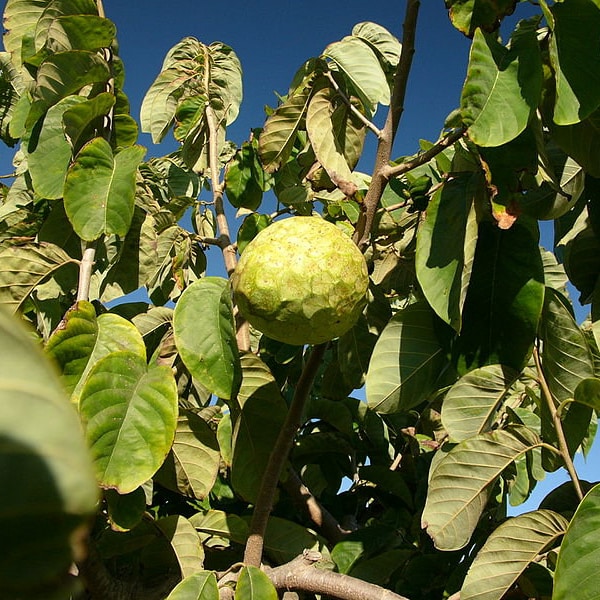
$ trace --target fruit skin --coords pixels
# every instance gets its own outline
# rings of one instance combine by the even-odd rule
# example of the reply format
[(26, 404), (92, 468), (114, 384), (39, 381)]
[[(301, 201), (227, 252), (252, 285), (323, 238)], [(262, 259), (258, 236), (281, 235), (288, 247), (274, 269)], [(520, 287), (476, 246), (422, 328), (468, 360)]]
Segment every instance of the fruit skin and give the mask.
[(251, 325), (269, 337), (292, 345), (319, 344), (340, 336), (353, 326), (365, 305), (369, 279), (365, 259), (351, 239), (333, 224), (318, 217), (297, 216), (278, 221), (263, 230), (247, 245), (231, 278), (235, 301), (241, 313)]

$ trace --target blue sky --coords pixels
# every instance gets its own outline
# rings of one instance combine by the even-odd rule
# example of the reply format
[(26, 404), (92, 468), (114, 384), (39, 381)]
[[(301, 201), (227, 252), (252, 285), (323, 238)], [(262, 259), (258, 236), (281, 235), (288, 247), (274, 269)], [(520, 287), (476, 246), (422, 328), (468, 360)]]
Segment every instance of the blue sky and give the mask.
[[(285, 93), (296, 69), (308, 58), (319, 55), (328, 44), (348, 35), (355, 24), (364, 21), (374, 21), (401, 38), (404, 2), (333, 0), (294, 2), (269, 0), (256, 2), (233, 0), (225, 2), (198, 2), (191, 0), (145, 0), (141, 3), (121, 0), (104, 0), (105, 14), (116, 23), (121, 56), (125, 65), (125, 91), (130, 98), (132, 114), (138, 120), (142, 98), (158, 73), (166, 52), (183, 37), (190, 35), (205, 43), (220, 41), (230, 45), (240, 58), (244, 74), (244, 98), (238, 119), (228, 130), (228, 138), (239, 144), (246, 140), (251, 129), (262, 126), (264, 119), (264, 105), (276, 105), (275, 92)], [(411, 154), (417, 150), (419, 138), (436, 140), (445, 118), (458, 104), (467, 66), (469, 41), (450, 25), (443, 0), (424, 0), (421, 5), (415, 53), (404, 112), (395, 146), (395, 156)], [(600, 443), (596, 443), (595, 448), (585, 465), (578, 459), (582, 477), (593, 480), (599, 476), (600, 454)], [(148, 156), (166, 154), (176, 147), (171, 139), (154, 147), (148, 135), (142, 135), (139, 142), (149, 148)], [(526, 508), (535, 508), (557, 477), (551, 477), (541, 484)], [(0, 146), (0, 174), (9, 173), (14, 150)], [(360, 165), (361, 170), (370, 171), (374, 143), (370, 144)], [(525, 4), (519, 6), (511, 22), (531, 15), (532, 7)], [(380, 110), (375, 120), (384, 118), (384, 110)]]

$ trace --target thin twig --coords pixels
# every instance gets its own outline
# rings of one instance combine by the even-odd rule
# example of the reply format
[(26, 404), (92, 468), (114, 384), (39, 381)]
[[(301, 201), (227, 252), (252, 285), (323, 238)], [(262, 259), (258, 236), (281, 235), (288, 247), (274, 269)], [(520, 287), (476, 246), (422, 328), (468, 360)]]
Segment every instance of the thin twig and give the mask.
[(343, 101), (354, 115), (379, 138), (381, 137), (381, 130), (372, 122), (363, 115), (351, 102), (341, 89), (330, 71), (329, 70), (325, 72), (325, 76), (328, 78), (332, 85)]
[(557, 436), (561, 456), (567, 470), (573, 483), (576, 493), (581, 501), (584, 496), (576, 470), (570, 454), (559, 413), (556, 408), (554, 399), (544, 376), (537, 347), (534, 346), (533, 355), (538, 375), (538, 379), (542, 392), (542, 394), (546, 402), (552, 417)]
[(246, 545), (244, 557), (244, 564), (253, 566), (260, 567), (262, 556), (266, 527), (272, 509), (274, 497), (281, 474), (293, 444), (294, 438), (300, 426), (304, 408), (322, 359), (328, 344), (322, 344), (313, 347), (296, 386), (294, 396), (287, 415), (270, 455), (269, 460), (262, 479), (250, 527), (250, 533)]
[(393, 177), (397, 177), (416, 168), (428, 162), (437, 155), (460, 139), (464, 134), (467, 128), (462, 128), (450, 132), (429, 149), (421, 153), (411, 160), (393, 166), (388, 164), (384, 166), (382, 170), (383, 174), (388, 180)]
[(393, 144), (404, 107), (404, 101), (408, 79), (415, 50), (415, 37), (418, 14), (420, 6), (420, 0), (407, 0), (403, 32), (402, 48), (399, 62), (396, 70), (391, 100), (385, 124), (380, 136), (377, 148), (374, 168), (370, 185), (362, 205), (362, 211), (353, 237), (359, 248), (364, 249), (368, 242), (375, 214), (388, 181), (384, 173), (384, 169), (390, 162)]

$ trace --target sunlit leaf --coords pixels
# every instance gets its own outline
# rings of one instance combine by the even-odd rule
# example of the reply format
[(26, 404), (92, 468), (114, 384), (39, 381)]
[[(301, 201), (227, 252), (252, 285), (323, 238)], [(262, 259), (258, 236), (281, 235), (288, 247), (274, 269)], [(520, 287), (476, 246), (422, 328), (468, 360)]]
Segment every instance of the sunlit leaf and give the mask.
[(232, 399), (239, 386), (241, 371), (236, 340), (230, 289), (228, 281), (218, 277), (204, 277), (187, 287), (176, 305), (173, 321), (176, 345), (184, 363), (192, 375), (197, 379), (211, 392), (224, 399)]
[(0, 483), (3, 493), (0, 514), (2, 529), (0, 542), (0, 596), (7, 598), (48, 596), (65, 582), (71, 564), (84, 550), (82, 543), (87, 527), (88, 518), (96, 509), (98, 494), (91, 463), (83, 438), (78, 418), (68, 400), (54, 371), (31, 336), (19, 321), (0, 309), (0, 437)]
[(499, 365), (490, 365), (469, 372), (453, 385), (445, 396), (442, 408), (442, 421), (452, 441), (460, 442), (473, 436), (490, 430), (512, 386), (519, 377), (519, 373), (510, 368)]
[(540, 555), (555, 545), (565, 532), (569, 522), (561, 515), (550, 510), (538, 510), (514, 517), (501, 524), (489, 537), (483, 547), (478, 553), (468, 572), (460, 593), (461, 600), (501, 600), (524, 570)]
[(13, 63), (18, 67), (21, 65), (21, 50), (23, 37), (28, 36), (33, 36), (38, 20), (48, 5), (48, 0), (7, 0), (4, 10), (4, 30), (3, 40), (5, 49), (11, 53)]
[(247, 566), (241, 570), (235, 592), (235, 600), (278, 600), (278, 595), (277, 591), (268, 577), (264, 572), (257, 568), (252, 566)]
[(455, 27), (470, 38), (478, 27), (486, 31), (494, 31), (499, 25), (502, 18), (513, 13), (517, 0), (446, 0), (445, 4), (449, 11), (449, 15), (452, 22)]
[(140, 114), (142, 131), (151, 133), (154, 144), (160, 143), (173, 123), (178, 100), (182, 93), (182, 85), (187, 78), (177, 71), (173, 69), (160, 72), (144, 97)]
[(214, 571), (199, 571), (188, 576), (175, 587), (167, 597), (166, 600), (219, 600), (219, 592), (216, 577)]
[(372, 22), (363, 22), (354, 26), (352, 30), (352, 35), (365, 41), (392, 67), (398, 66), (401, 50), (401, 45), (397, 38), (382, 26)]
[(537, 435), (525, 428), (519, 426), (509, 430), (497, 430), (470, 438), (458, 444), (444, 456), (431, 473), (427, 498), (422, 518), (422, 525), (433, 540), (436, 548), (443, 550), (456, 550), (462, 548), (467, 544), (490, 497), (494, 484), (504, 469), (526, 452), (540, 446), (541, 442)]
[(435, 388), (436, 381), (446, 362), (445, 354), (436, 335), (435, 316), (425, 303), (417, 303), (399, 311), (391, 319), (376, 343), (366, 378), (366, 394), (369, 407), (377, 412), (390, 413), (405, 411), (421, 403)]
[(105, 47), (110, 47), (116, 34), (116, 26), (108, 19), (95, 15), (72, 14), (61, 16), (53, 20), (48, 24), (46, 19), (42, 18), (38, 24), (36, 38), (44, 40), (48, 49), (52, 52), (61, 52), (71, 50), (86, 50), (95, 51)]
[(185, 578), (202, 570), (204, 558), (204, 553), (198, 533), (190, 521), (180, 515), (171, 515), (157, 520), (156, 524), (170, 542), (174, 551), (181, 569), (181, 574)]
[(597, 583), (597, 566), (600, 560), (600, 539), (598, 535), (600, 528), (600, 485), (596, 485), (587, 494), (577, 509), (570, 523), (560, 549), (556, 566), (555, 581), (552, 600), (566, 600), (573, 597), (575, 589), (578, 600), (598, 600), (600, 596), (600, 590)]
[(211, 62), (209, 92), (209, 97), (212, 103), (216, 101), (226, 109), (226, 124), (231, 124), (237, 117), (243, 96), (242, 87), (242, 69), (239, 59), (232, 48), (221, 42), (213, 42), (208, 47)]
[(64, 199), (66, 212), (75, 230), (82, 239), (92, 241), (104, 234), (126, 235), (133, 217), (135, 190), (135, 180), (137, 169), (147, 149), (140, 146), (126, 148), (114, 156), (109, 143), (103, 138), (95, 138), (84, 146), (67, 172), (64, 190)]
[(517, 137), (526, 128), (531, 114), (538, 106), (542, 83), (542, 66), (540, 52), (536, 38), (536, 24), (531, 22), (521, 22), (511, 41), (511, 48), (507, 49), (498, 42), (494, 36), (485, 34), (480, 30), (476, 30), (473, 39), (466, 82), (463, 88), (461, 100), (461, 114), (464, 122), (469, 128), (469, 137), (480, 146), (498, 146), (508, 142)]
[(77, 97), (80, 101), (66, 110), (63, 116), (64, 130), (64, 134), (71, 144), (73, 148), (77, 149), (81, 146), (80, 139), (86, 130), (95, 120), (108, 114), (115, 104), (115, 95), (105, 92), (87, 100), (78, 96)]
[(205, 512), (201, 512), (197, 513), (190, 518), (190, 521), (198, 531), (211, 535), (213, 535), (229, 539), (239, 544), (245, 544), (249, 533), (248, 524), (239, 516), (235, 514), (228, 514), (220, 510), (211, 509)]
[[(6, 305), (13, 311), (17, 311), (36, 287), (43, 282), (54, 276), (65, 267), (77, 263), (61, 248), (53, 244), (42, 242), (11, 246), (5, 245), (0, 251), (0, 303)], [(76, 283), (76, 269), (73, 268), (75, 273), (74, 283)]]
[(176, 427), (177, 411), (177, 390), (172, 370), (165, 366), (147, 367), (145, 359), (129, 351), (116, 351), (96, 361), (90, 372), (81, 394), (80, 411), (85, 427), (85, 435), (91, 451), (98, 480), (103, 487), (116, 489), (121, 493), (128, 493), (149, 479), (163, 462), (173, 442)]
[(462, 312), (470, 279), (478, 234), (478, 228), (474, 202), (474, 185), (478, 182), (469, 176), (453, 178), (434, 194), (427, 208), (425, 221), (421, 224), (417, 238), (416, 261), (415, 267), (418, 280), (430, 305), (441, 319), (460, 332), (462, 324)]
[(179, 416), (172, 450), (157, 474), (157, 480), (165, 487), (189, 497), (201, 500), (208, 495), (214, 484), (219, 470), (220, 460), (220, 454), (215, 434), (206, 421), (191, 411), (184, 411)]

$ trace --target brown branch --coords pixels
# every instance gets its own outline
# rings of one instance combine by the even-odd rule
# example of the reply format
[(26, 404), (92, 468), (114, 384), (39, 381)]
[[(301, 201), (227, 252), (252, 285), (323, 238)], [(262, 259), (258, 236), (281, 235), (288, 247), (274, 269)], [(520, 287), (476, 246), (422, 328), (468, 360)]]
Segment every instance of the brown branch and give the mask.
[(542, 392), (542, 394), (550, 411), (556, 432), (561, 456), (566, 468), (573, 483), (574, 488), (580, 501), (584, 496), (581, 486), (580, 481), (570, 454), (567, 442), (562, 425), (560, 414), (555, 405), (555, 402), (542, 370), (538, 348), (534, 346), (533, 355), (538, 375), (538, 379)]
[(260, 567), (264, 542), (264, 535), (273, 504), (276, 489), (284, 466), (292, 446), (294, 438), (302, 422), (303, 411), (326, 348), (328, 344), (322, 344), (313, 347), (296, 386), (294, 396), (285, 420), (270, 455), (268, 463), (264, 473), (256, 502), (250, 527), (250, 533), (245, 547), (244, 564), (253, 566)]
[(305, 512), (311, 520), (317, 527), (322, 535), (330, 542), (334, 544), (342, 540), (350, 531), (343, 529), (337, 520), (327, 509), (323, 507), (306, 486), (302, 482), (298, 474), (293, 468), (288, 467), (287, 477), (282, 483), (282, 485), (293, 501), (295, 505)]
[(276, 588), (280, 590), (301, 591), (325, 595), (343, 600), (409, 600), (387, 589), (371, 583), (346, 575), (319, 568), (314, 564), (320, 559), (309, 552), (302, 556), (298, 556), (289, 563), (273, 568), (265, 568), (265, 572)]
[(384, 169), (390, 162), (393, 144), (404, 107), (404, 101), (408, 79), (415, 50), (415, 35), (420, 4), (420, 0), (407, 0), (405, 19), (403, 27), (403, 35), (401, 55), (394, 79), (394, 83), (390, 105), (385, 124), (379, 137), (371, 183), (363, 202), (361, 214), (353, 237), (359, 248), (364, 249), (368, 242), (375, 214), (388, 181), (384, 173)]
[(388, 180), (393, 177), (397, 177), (416, 168), (428, 162), (437, 155), (460, 139), (464, 134), (467, 128), (462, 128), (453, 131), (445, 136), (429, 149), (421, 153), (413, 159), (394, 166), (388, 164), (383, 167), (382, 172), (384, 176)]

